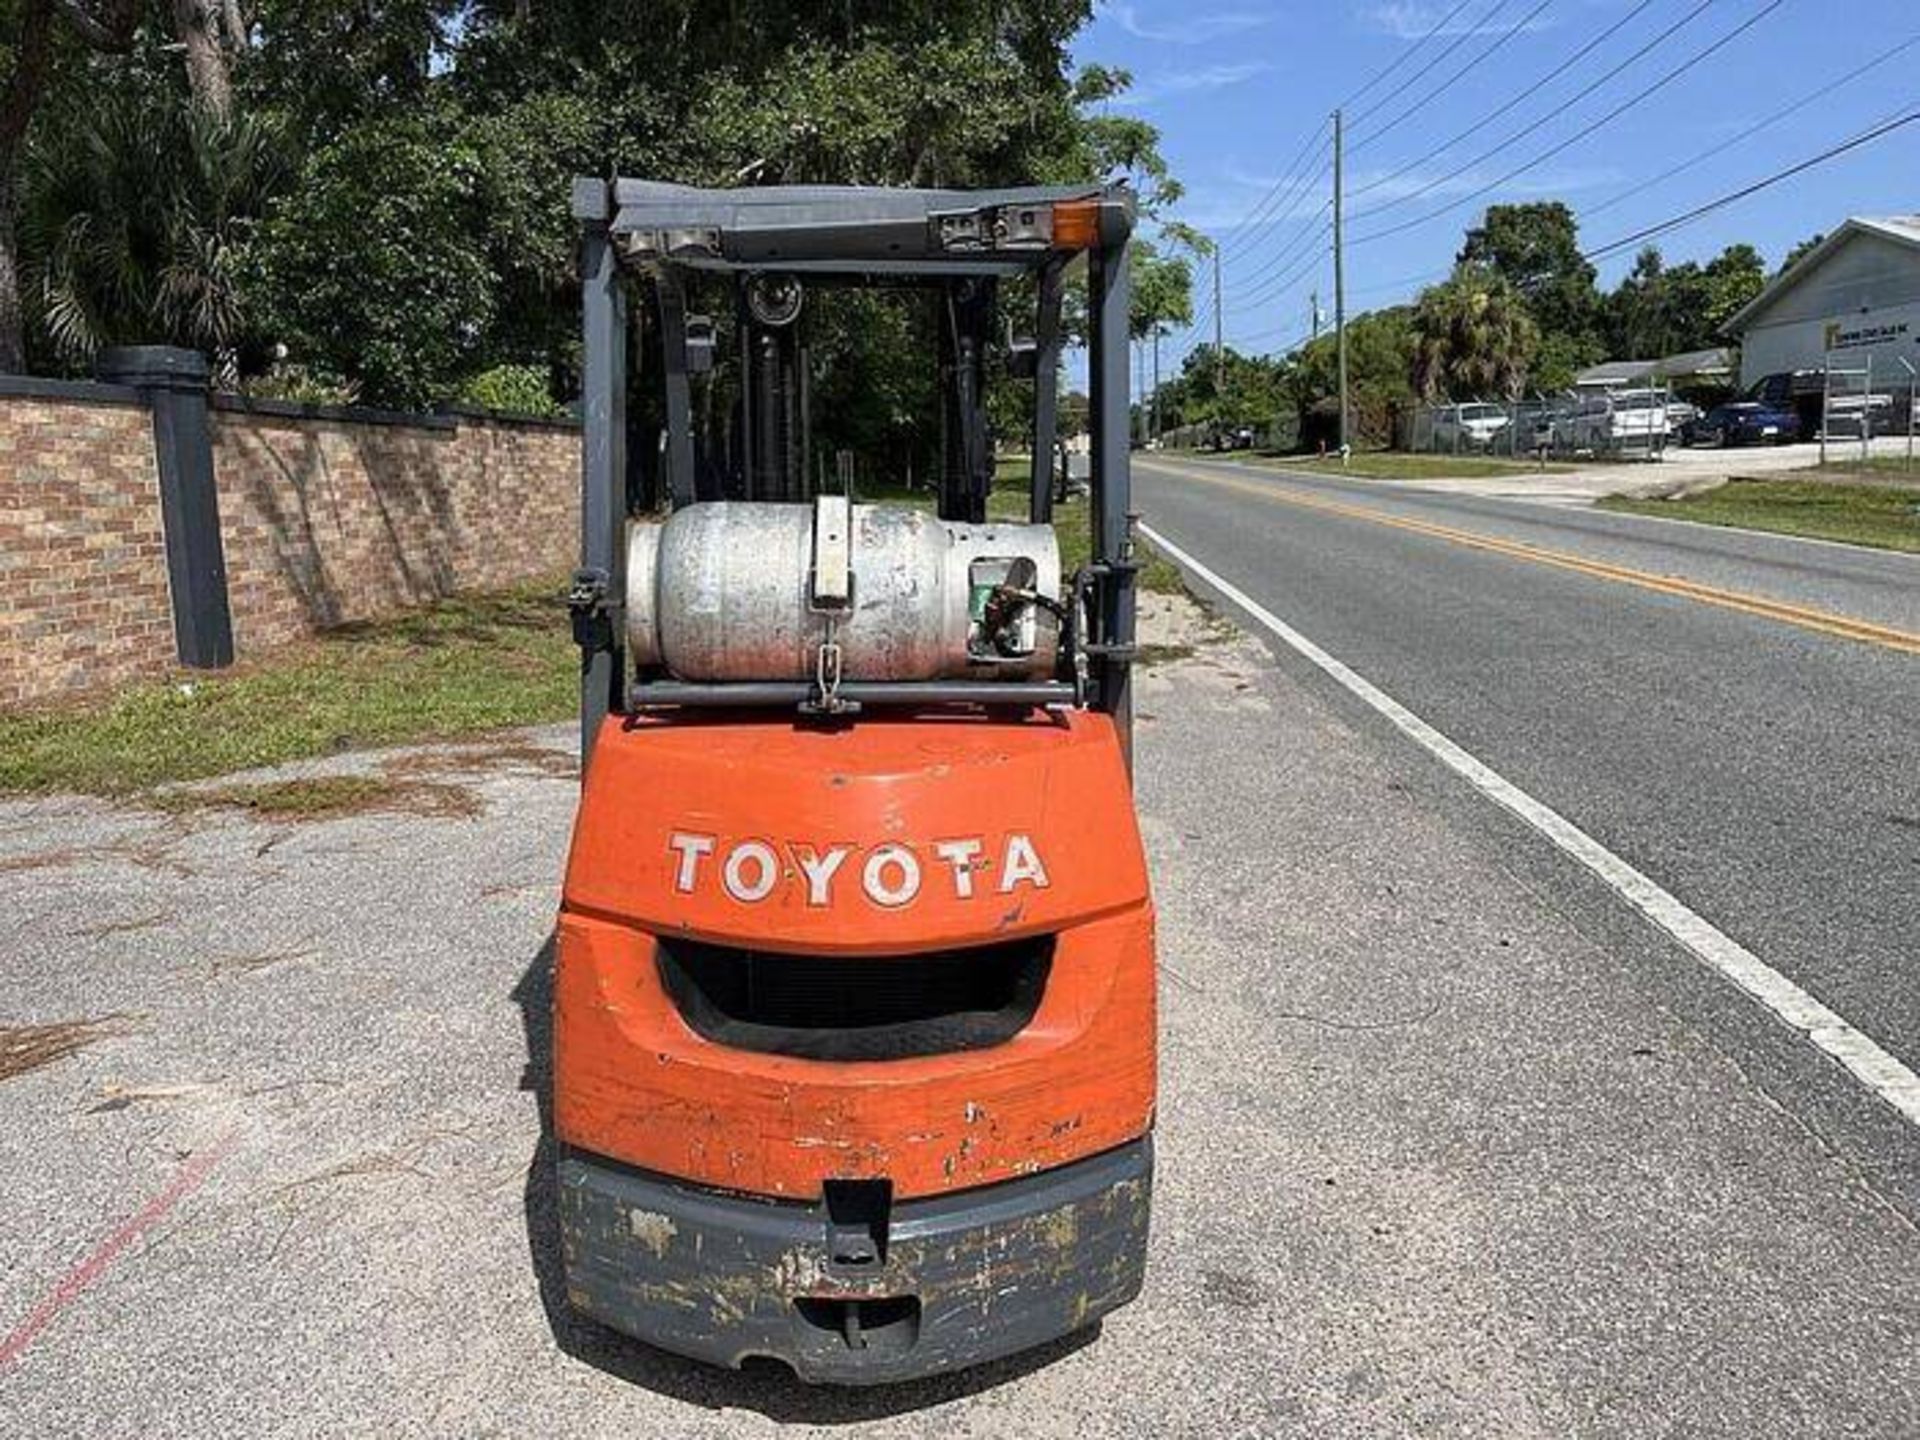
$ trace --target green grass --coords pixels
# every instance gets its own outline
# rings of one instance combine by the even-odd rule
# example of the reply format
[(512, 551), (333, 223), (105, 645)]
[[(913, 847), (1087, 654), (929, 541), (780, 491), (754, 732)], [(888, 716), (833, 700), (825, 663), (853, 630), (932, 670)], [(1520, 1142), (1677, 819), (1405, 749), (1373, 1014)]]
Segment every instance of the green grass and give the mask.
[(1344, 467), (1337, 457), (1240, 452), (1227, 458), (1311, 473), (1372, 479), (1401, 480), (1440, 478), (1488, 478), (1563, 473), (1566, 467), (1541, 465), (1523, 460), (1518, 462), (1479, 456), (1453, 456), (1392, 452), (1360, 452), (1352, 454)]
[(1899, 456), (1876, 456), (1864, 461), (1860, 459), (1830, 459), (1826, 464), (1809, 467), (1806, 473), (1813, 473), (1837, 479), (1852, 475), (1910, 481), (1920, 487), (1920, 452), (1916, 452), (1916, 460), (1910, 466), (1903, 453)]
[(578, 652), (571, 642), (561, 580), (495, 593), (454, 598), (398, 618), (341, 629), (220, 673), (181, 672), (168, 681), (118, 687), (87, 699), (0, 716), (0, 794), (69, 791), (110, 795), (349, 749), (459, 737), (569, 717), (578, 704)]
[(1692, 521), (1705, 524), (1797, 535), (1920, 554), (1920, 493), (1895, 488), (1815, 481), (1735, 480), (1724, 486), (1692, 496), (1670, 500), (1607, 497), (1598, 503), (1604, 509)]

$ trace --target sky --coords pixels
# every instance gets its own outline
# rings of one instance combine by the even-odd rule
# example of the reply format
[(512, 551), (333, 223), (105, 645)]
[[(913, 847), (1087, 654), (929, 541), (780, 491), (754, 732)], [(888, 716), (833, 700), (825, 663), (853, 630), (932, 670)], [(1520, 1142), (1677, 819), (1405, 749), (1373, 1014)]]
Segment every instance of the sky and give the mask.
[[(1313, 291), (1330, 323), (1332, 311), (1327, 120), (1337, 105), (1345, 109), (1349, 314), (1405, 300), (1449, 270), (1467, 229), (1489, 204), (1559, 198), (1574, 207), (1589, 252), (1800, 162), (1920, 107), (1920, 2), (1908, 0), (1264, 0), (1103, 0), (1075, 47), (1076, 60), (1129, 70), (1134, 84), (1112, 107), (1151, 121), (1186, 195), (1165, 217), (1189, 223), (1221, 243), (1226, 343), (1254, 353), (1283, 350), (1311, 333)], [(1753, 243), (1773, 266), (1794, 243), (1854, 215), (1920, 213), (1920, 123), (1914, 123), (1656, 239), (1668, 262), (1710, 258), (1731, 242)], [(1175, 373), (1185, 351), (1212, 340), (1211, 273), (1196, 273), (1196, 331), (1162, 341), (1161, 374)], [(1596, 260), (1605, 287), (1630, 269), (1638, 244)]]

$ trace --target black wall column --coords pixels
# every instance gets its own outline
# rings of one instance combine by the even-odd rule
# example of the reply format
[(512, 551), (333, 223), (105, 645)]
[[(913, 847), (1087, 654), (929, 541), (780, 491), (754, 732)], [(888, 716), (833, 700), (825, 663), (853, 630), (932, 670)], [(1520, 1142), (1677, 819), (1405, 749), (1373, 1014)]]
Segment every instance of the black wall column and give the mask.
[(101, 354), (97, 368), (102, 380), (138, 389), (151, 411), (177, 654), (181, 664), (198, 668), (221, 668), (233, 663), (234, 648), (208, 417), (209, 369), (205, 358), (195, 351), (164, 346), (110, 348)]

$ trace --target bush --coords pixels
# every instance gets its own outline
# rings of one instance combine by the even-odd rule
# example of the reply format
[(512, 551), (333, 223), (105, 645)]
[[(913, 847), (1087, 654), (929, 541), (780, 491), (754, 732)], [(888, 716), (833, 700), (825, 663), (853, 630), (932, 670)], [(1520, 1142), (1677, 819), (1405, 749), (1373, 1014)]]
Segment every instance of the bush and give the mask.
[(565, 410), (551, 396), (545, 367), (531, 365), (503, 364), (472, 376), (462, 387), (459, 398), (463, 402), (489, 410), (547, 417), (559, 417)]
[(277, 400), (310, 405), (354, 406), (359, 400), (358, 387), (351, 381), (323, 369), (280, 362), (263, 374), (244, 379), (241, 384), (241, 392), (252, 398)]

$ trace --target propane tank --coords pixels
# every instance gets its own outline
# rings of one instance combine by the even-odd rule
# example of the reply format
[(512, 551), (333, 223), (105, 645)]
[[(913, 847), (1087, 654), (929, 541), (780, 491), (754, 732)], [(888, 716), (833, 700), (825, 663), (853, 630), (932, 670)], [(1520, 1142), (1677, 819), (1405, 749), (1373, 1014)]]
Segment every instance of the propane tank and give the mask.
[(682, 507), (664, 522), (633, 522), (628, 531), (626, 630), (634, 661), (690, 682), (807, 680), (817, 676), (823, 643), (839, 646), (839, 675), (853, 681), (898, 681), (966, 678), (1016, 680), (1052, 677), (1058, 648), (1061, 581), (1058, 543), (1050, 525), (947, 522), (920, 510), (823, 499), (816, 504), (710, 501)]

